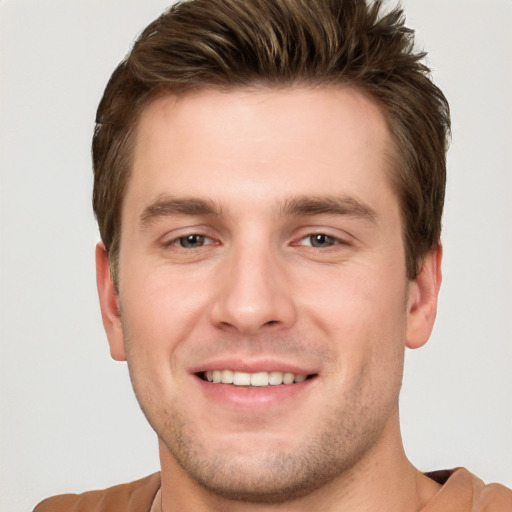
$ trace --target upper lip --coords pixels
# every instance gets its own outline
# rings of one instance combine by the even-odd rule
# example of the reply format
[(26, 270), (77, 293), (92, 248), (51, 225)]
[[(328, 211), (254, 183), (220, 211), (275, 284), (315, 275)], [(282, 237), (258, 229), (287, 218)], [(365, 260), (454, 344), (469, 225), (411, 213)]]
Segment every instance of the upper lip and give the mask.
[(317, 373), (316, 369), (299, 364), (273, 359), (252, 359), (240, 357), (223, 358), (213, 359), (193, 367), (190, 369), (190, 373), (196, 374), (198, 373), (216, 370), (229, 370), (249, 373), (270, 372), (274, 371), (304, 375), (309, 375)]

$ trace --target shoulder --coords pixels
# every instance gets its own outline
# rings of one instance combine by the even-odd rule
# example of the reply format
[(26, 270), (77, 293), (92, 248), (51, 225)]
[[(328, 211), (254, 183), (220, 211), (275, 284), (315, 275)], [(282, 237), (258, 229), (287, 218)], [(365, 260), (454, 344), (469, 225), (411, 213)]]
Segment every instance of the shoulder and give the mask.
[(512, 512), (512, 490), (511, 490), (501, 484), (494, 483), (485, 485), (480, 494), (477, 504), (476, 510), (479, 512)]
[(487, 485), (479, 478), (463, 468), (458, 468), (454, 470), (433, 472), (426, 475), (435, 480), (442, 485), (441, 490), (424, 510), (424, 512), (445, 510), (448, 505), (458, 510), (470, 510), (473, 512), (512, 512), (512, 490), (500, 484), (493, 483)]
[(56, 496), (46, 499), (36, 506), (33, 512), (112, 512), (129, 510), (135, 512), (147, 512), (160, 486), (160, 473), (156, 473), (145, 478), (129, 483), (118, 485), (102, 490), (90, 491), (80, 494), (67, 494)]

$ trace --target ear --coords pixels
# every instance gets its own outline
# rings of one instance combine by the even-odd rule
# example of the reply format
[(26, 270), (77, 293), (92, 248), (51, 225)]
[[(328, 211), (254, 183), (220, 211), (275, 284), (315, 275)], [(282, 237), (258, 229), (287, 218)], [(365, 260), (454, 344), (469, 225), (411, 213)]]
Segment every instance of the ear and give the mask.
[(118, 295), (113, 284), (111, 276), (107, 252), (102, 242), (99, 242), (96, 246), (96, 279), (101, 311), (103, 324), (109, 343), (111, 355), (114, 360), (121, 361), (127, 360), (125, 351)]
[(411, 282), (409, 286), (408, 307), (408, 318), (406, 338), (406, 346), (412, 349), (421, 347), (426, 343), (429, 338), (432, 331), (437, 311), (437, 301), (442, 278), (441, 268), (442, 252), (442, 247), (440, 243), (428, 253), (423, 260), (421, 268), (415, 280)]

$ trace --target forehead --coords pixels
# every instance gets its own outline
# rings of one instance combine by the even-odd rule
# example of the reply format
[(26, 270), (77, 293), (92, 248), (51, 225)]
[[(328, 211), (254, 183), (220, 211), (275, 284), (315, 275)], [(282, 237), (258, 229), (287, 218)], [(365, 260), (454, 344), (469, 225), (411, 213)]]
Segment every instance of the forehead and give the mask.
[(237, 89), (226, 92), (203, 90), (179, 96), (167, 96), (156, 99), (142, 112), (137, 129), (132, 173), (127, 194), (131, 199), (143, 201), (163, 193), (184, 196), (208, 196), (220, 201), (224, 198), (246, 200), (242, 190), (232, 193), (235, 182), (250, 190), (250, 198), (268, 202), (271, 196), (318, 195), (329, 193), (345, 194), (344, 187), (354, 187), (363, 193), (365, 188), (385, 183), (392, 143), (385, 119), (379, 107), (365, 95), (351, 88), (303, 88), (283, 89)]

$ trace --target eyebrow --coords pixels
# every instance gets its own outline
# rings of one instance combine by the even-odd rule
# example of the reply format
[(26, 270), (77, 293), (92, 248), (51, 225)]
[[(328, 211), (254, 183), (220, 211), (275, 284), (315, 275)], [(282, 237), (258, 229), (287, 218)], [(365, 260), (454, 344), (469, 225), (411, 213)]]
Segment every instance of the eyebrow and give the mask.
[(140, 217), (141, 223), (143, 227), (147, 227), (158, 218), (174, 215), (188, 215), (197, 216), (201, 215), (220, 216), (222, 212), (221, 208), (212, 201), (198, 198), (187, 198), (161, 197), (154, 201), (145, 208)]
[[(366, 219), (372, 222), (376, 222), (377, 214), (370, 206), (351, 196), (298, 196), (286, 199), (278, 206), (278, 211), (281, 215), (310, 216), (325, 214), (349, 216)], [(166, 196), (158, 198), (146, 207), (140, 217), (143, 229), (147, 227), (158, 218), (176, 215), (207, 216), (221, 217), (222, 213), (221, 207), (211, 200), (199, 198), (179, 198)]]
[(366, 204), (354, 197), (350, 196), (299, 196), (290, 198), (283, 202), (280, 208), (280, 212), (285, 215), (311, 216), (315, 215), (328, 214), (341, 215), (362, 218), (375, 223), (377, 219), (377, 215), (376, 211)]

